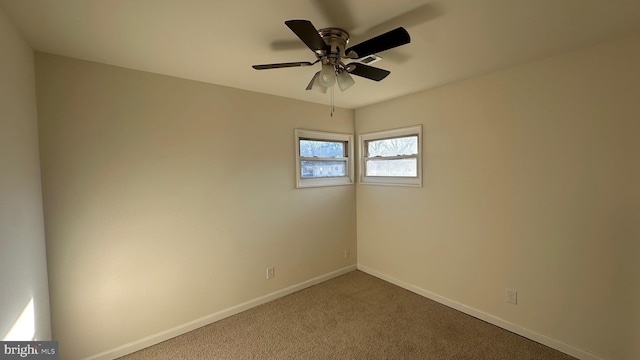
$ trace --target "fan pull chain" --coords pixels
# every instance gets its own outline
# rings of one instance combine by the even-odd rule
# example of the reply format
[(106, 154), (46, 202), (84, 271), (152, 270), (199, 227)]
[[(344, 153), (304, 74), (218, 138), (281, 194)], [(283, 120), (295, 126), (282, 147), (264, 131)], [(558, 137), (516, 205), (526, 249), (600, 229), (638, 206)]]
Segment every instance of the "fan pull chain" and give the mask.
[(334, 101), (334, 87), (333, 85), (330, 89), (331, 105), (331, 110), (330, 115), (332, 118), (335, 110)]

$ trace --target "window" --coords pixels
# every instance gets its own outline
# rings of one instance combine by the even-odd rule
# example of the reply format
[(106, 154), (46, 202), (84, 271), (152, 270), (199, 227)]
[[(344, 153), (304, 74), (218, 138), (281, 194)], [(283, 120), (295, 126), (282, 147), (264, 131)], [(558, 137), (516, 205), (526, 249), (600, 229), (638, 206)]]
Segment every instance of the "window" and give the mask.
[(344, 185), (348, 185), (353, 183), (353, 164), (351, 160), (353, 152), (352, 136), (348, 134), (333, 133), (296, 129), (295, 133), (296, 155), (296, 182), (298, 188), (309, 187)]
[(422, 125), (359, 135), (360, 155), (360, 183), (367, 184), (398, 185), (409, 186), (422, 186), (421, 136)]

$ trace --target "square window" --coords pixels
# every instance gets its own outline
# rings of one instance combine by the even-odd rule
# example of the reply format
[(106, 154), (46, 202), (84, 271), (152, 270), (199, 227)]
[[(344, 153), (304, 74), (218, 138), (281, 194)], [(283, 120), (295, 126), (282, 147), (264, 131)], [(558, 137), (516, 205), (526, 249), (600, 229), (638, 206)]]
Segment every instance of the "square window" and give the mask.
[(352, 148), (352, 136), (348, 134), (333, 133), (295, 129), (296, 149), (296, 184), (297, 188), (342, 185), (348, 185), (353, 183), (353, 165), (351, 160), (353, 151)]
[(422, 186), (421, 171), (421, 141), (422, 125), (411, 127), (377, 132), (359, 135), (360, 147), (360, 183), (365, 184), (398, 185), (407, 186)]

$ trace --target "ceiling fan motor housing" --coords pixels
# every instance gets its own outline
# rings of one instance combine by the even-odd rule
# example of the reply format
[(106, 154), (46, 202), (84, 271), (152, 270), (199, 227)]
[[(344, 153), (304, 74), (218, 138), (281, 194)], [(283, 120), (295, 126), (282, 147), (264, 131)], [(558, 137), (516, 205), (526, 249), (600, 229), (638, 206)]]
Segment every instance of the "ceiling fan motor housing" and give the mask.
[(319, 57), (323, 64), (340, 65), (341, 58), (345, 58), (345, 50), (349, 40), (349, 35), (347, 31), (339, 28), (325, 28), (317, 31), (329, 48), (328, 51), (322, 50), (315, 51), (318, 57)]

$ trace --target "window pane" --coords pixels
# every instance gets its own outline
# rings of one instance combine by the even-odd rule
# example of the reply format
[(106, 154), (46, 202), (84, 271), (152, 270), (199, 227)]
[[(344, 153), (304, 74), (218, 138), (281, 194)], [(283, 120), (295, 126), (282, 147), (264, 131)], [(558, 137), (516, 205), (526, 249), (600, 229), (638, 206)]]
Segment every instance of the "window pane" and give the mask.
[(417, 177), (417, 158), (411, 158), (409, 159), (402, 159), (386, 160), (370, 159), (366, 161), (366, 176), (379, 176), (402, 177)]
[(417, 134), (413, 136), (403, 137), (379, 140), (372, 140), (367, 142), (368, 157), (383, 156), (412, 155), (416, 155), (418, 152), (418, 139)]
[(345, 157), (345, 142), (333, 141), (328, 141), (308, 140), (300, 139), (300, 156), (305, 157), (323, 157), (327, 158), (338, 157)]
[(346, 160), (338, 161), (301, 161), (301, 178), (311, 178), (334, 177), (343, 177), (347, 176), (346, 170), (347, 166)]

